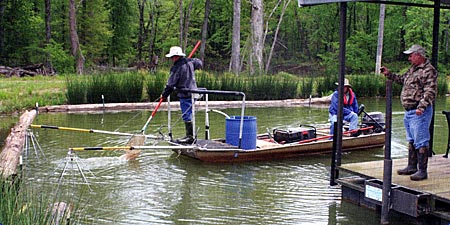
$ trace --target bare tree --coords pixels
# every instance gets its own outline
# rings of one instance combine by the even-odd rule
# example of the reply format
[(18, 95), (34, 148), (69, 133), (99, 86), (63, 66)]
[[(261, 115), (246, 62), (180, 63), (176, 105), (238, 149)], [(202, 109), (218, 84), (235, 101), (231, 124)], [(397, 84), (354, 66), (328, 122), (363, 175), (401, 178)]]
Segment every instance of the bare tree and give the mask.
[(76, 13), (75, 0), (69, 0), (69, 23), (70, 33), (71, 49), (71, 53), (74, 58), (75, 58), (76, 62), (76, 71), (78, 74), (82, 74), (84, 69), (84, 64), (85, 60), (83, 55), (82, 54), (79, 42), (77, 31)]
[[(252, 7), (251, 14), (252, 22), (251, 20), (252, 38), (252, 52), (250, 56), (250, 61), (251, 65), (250, 69), (250, 73), (253, 74), (256, 72), (260, 75), (263, 71), (263, 26), (264, 18), (263, 20), (264, 13), (263, 0), (252, 0)], [(254, 70), (253, 64), (253, 60), (255, 60), (257, 67), (257, 71)]]
[(147, 30), (150, 30), (149, 39), (148, 55), (149, 59), (150, 66), (155, 68), (158, 63), (158, 56), (154, 54), (154, 50), (153, 49), (156, 36), (156, 32), (158, 24), (158, 20), (160, 12), (159, 6), (160, 7), (161, 6), (157, 0), (153, 0), (153, 5), (150, 6), (149, 15), (149, 21), (147, 25)]
[(291, 1), (292, 0), (284, 0), (284, 3), (280, 17), (275, 31), (274, 37), (270, 51), (269, 55), (267, 59), (266, 67), (265, 72), (268, 73), (270, 65), (270, 63), (273, 53), (275, 45), (276, 44), (279, 31), (280, 26), (285, 13), (286, 9)]
[(202, 39), (200, 49), (200, 58), (204, 63), (205, 55), (206, 41), (208, 30), (208, 21), (211, 8), (210, 0), (205, 0), (205, 11), (203, 24), (202, 31)]
[(140, 61), (142, 60), (142, 53), (144, 41), (144, 13), (146, 0), (137, 0), (139, 11), (139, 29), (138, 34), (137, 53), (137, 60)]
[(184, 31), (183, 38), (184, 40), (183, 49), (186, 49), (188, 40), (188, 35), (190, 20), (190, 15), (193, 5), (194, 0), (191, 0), (191, 1), (187, 10), (185, 14), (184, 21), (184, 26), (183, 33)]
[(183, 23), (184, 25), (183, 19), (184, 15), (183, 17), (183, 0), (179, 0), (179, 11), (180, 21), (179, 25), (180, 33), (179, 39), (180, 38), (179, 46), (182, 47), (183, 41), (183, 33), (184, 35), (183, 28)]
[(49, 0), (45, 0), (45, 32), (46, 36), (45, 43), (48, 44), (50, 42), (51, 36), (51, 1)]
[(233, 7), (233, 23), (232, 44), (232, 48), (230, 64), (229, 71), (232, 72), (237, 75), (240, 71), (240, 61), (239, 63), (240, 57), (240, 24), (241, 4), (241, 0), (234, 0)]
[(5, 48), (5, 28), (4, 30), (5, 10), (6, 0), (0, 0), (0, 58), (4, 55), (2, 54)]
[(376, 57), (375, 74), (380, 74), (380, 70), (382, 58), (383, 46), (384, 29), (385, 11), (385, 4), (380, 4), (380, 8), (379, 23), (378, 33), (377, 50)]
[(267, 36), (269, 28), (269, 22), (272, 17), (278, 8), (281, 3), (282, 0), (278, 0), (277, 4), (276, 4), (267, 18), (266, 21), (264, 36), (263, 43), (265, 43), (265, 40)]

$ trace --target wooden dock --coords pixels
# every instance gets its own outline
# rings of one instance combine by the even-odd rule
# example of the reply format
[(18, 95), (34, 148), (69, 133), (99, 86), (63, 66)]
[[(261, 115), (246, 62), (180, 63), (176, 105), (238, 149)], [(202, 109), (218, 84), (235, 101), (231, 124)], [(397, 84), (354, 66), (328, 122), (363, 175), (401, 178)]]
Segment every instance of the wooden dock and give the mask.
[[(429, 158), (428, 165), (428, 179), (420, 181), (411, 181), (409, 176), (401, 176), (396, 173), (397, 170), (403, 168), (407, 165), (407, 158), (392, 160), (393, 167), (392, 174), (391, 209), (395, 211), (415, 217), (428, 216), (432, 216), (438, 219), (445, 224), (449, 224), (450, 220), (450, 158), (444, 158), (443, 155), (435, 155)], [(383, 175), (384, 160), (367, 162), (346, 164), (339, 167), (340, 171), (353, 175), (341, 178), (337, 181), (342, 186), (342, 195), (343, 199), (356, 203), (358, 205), (376, 209), (381, 206), (381, 195)]]

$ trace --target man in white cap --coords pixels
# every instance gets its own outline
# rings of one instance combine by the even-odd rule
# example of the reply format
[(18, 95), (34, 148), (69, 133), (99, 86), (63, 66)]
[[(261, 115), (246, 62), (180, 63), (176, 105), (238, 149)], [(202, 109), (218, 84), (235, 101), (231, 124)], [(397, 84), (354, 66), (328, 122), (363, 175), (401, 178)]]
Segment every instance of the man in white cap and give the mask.
[[(203, 65), (202, 60), (195, 58), (190, 59), (185, 57), (185, 55), (180, 47), (176, 46), (172, 46), (170, 50), (166, 57), (170, 58), (174, 63), (170, 70), (170, 76), (168, 80), (165, 88), (161, 96), (163, 98), (167, 98), (171, 94), (174, 89), (180, 89), (184, 88), (191, 89), (196, 89), (197, 87), (195, 77), (194, 70), (201, 69)], [(175, 140), (180, 143), (192, 143), (194, 140), (193, 136), (192, 117), (192, 106), (191, 93), (178, 91), (177, 96), (179, 97), (183, 120), (185, 124), (186, 134), (187, 135), (183, 138)]]
[[(344, 95), (343, 104), (344, 102), (343, 111), (343, 120), (349, 122), (349, 131), (353, 131), (357, 130), (358, 126), (358, 104), (356, 96), (352, 89), (352, 87), (349, 82), (349, 80), (345, 78), (344, 81)], [(337, 120), (337, 116), (339, 101), (339, 95), (337, 90), (335, 90), (332, 96), (331, 103), (329, 110), (329, 119), (331, 123), (330, 130), (330, 134), (334, 134), (334, 124)], [(351, 136), (358, 136), (358, 132), (352, 132)], [(338, 85), (338, 83), (335, 84)]]
[(404, 124), (406, 131), (406, 138), (409, 143), (408, 154), (408, 163), (407, 167), (396, 171), (400, 175), (411, 175), (410, 179), (415, 181), (420, 180), (427, 179), (427, 169), (429, 150), (429, 144), (430, 136), (429, 127), (431, 122), (433, 111), (433, 103), (435, 99), (437, 91), (437, 71), (425, 56), (425, 49), (419, 45), (412, 45), (408, 50), (404, 51), (412, 65), (408, 71), (402, 75), (392, 74), (387, 67), (381, 67), (381, 72), (389, 79), (403, 86), (401, 93), (401, 103), (406, 111), (404, 115)]

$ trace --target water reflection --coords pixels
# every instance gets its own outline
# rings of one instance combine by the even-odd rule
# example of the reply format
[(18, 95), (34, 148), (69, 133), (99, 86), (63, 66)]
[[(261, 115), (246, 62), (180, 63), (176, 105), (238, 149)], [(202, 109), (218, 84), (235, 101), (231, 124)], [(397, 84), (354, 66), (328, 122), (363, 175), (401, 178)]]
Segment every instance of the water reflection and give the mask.
[[(329, 171), (330, 157), (326, 155), (311, 156), (303, 158), (264, 162), (255, 162), (235, 164), (208, 164), (183, 157), (169, 151), (153, 149), (143, 151), (136, 161), (124, 161), (119, 158), (123, 151), (86, 151), (74, 152), (79, 158), (81, 168), (88, 174), (89, 170), (96, 176), (89, 176), (87, 180), (93, 191), (89, 191), (76, 168), (72, 168), (66, 178), (68, 182), (60, 188), (61, 192), (60, 197), (63, 201), (75, 200), (81, 203), (82, 224), (379, 224), (380, 218), (375, 212), (341, 201), (339, 187), (329, 187)], [(126, 137), (52, 130), (42, 130), (34, 129), (34, 133), (45, 152), (48, 161), (38, 162), (31, 153), (25, 167), (27, 182), (45, 192), (54, 194), (62, 170), (57, 167), (66, 159), (69, 147), (106, 146), (124, 145), (129, 139)], [(99, 129), (132, 133), (138, 133), (151, 112), (120, 112), (122, 113), (48, 114), (40, 114), (35, 123), (71, 127)], [(319, 126), (327, 126), (328, 113), (326, 108), (248, 108), (246, 114), (257, 116), (259, 132), (283, 126), (297, 126), (301, 124), (313, 124)], [(404, 157), (407, 153), (402, 119), (403, 112), (399, 106), (394, 106), (392, 157)], [(445, 108), (445, 99), (439, 103), (436, 115), (435, 151), (441, 154), (445, 152), (447, 141), (447, 130), (445, 118), (440, 112)], [(344, 153), (342, 163), (376, 160), (381, 160), (384, 156), (383, 149), (374, 149), (369, 151)], [(210, 113), (212, 138), (222, 137), (225, 129), (224, 116)], [(167, 114), (158, 111), (146, 133), (155, 133), (167, 120)], [(372, 99), (368, 100), (360, 99), (368, 111), (384, 111), (384, 99)], [(174, 138), (184, 134), (183, 124), (177, 122), (174, 126)], [(229, 115), (240, 115), (240, 109), (222, 109)], [(204, 127), (204, 114), (200, 113), (197, 127)], [(402, 224), (402, 219), (394, 219), (391, 224)], [(174, 112), (175, 116), (179, 116), (179, 112)]]

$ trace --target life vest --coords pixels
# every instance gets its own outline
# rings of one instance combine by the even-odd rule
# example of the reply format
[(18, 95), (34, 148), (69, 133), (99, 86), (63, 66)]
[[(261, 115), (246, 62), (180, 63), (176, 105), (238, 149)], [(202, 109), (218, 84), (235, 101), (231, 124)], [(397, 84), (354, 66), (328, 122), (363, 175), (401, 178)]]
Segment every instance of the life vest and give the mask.
[(352, 105), (355, 98), (355, 96), (351, 88), (348, 88), (349, 93), (350, 97), (348, 101), (346, 95), (345, 93), (344, 95), (344, 105)]

